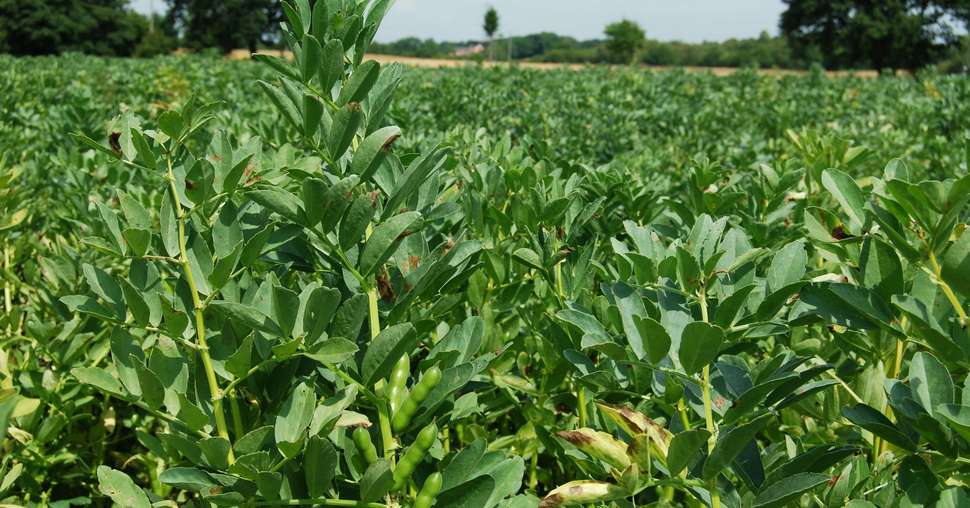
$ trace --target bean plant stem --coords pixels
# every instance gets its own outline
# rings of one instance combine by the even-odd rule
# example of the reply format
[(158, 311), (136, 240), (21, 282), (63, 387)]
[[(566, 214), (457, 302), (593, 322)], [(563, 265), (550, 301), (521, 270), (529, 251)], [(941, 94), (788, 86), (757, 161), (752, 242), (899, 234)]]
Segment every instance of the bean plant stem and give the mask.
[(686, 406), (683, 398), (679, 399), (677, 404), (678, 410), (680, 416), (681, 422), (685, 430), (690, 430), (691, 426), (686, 409)]
[(387, 505), (373, 502), (367, 503), (360, 501), (340, 499), (314, 498), (306, 499), (295, 499), (275, 501), (266, 501), (256, 502), (254, 506), (304, 506), (313, 505), (334, 507), (371, 508), (386, 508)]
[[(198, 348), (208, 384), (215, 419), (217, 434), (231, 443), (228, 431), (228, 427), (222, 405), (222, 394), (215, 373), (207, 344), (204, 316), (204, 307), (200, 298), (192, 269), (187, 255), (185, 225), (185, 213), (180, 201), (173, 171), (171, 154), (167, 158), (167, 178), (177, 220), (179, 256), (179, 262), (185, 275), (186, 281), (190, 291), (193, 304), (196, 327)], [(228, 459), (231, 464), (235, 461), (234, 454), (230, 445), (228, 453)]]
[(863, 399), (857, 394), (853, 391), (849, 385), (836, 374), (830, 371), (826, 371), (828, 375), (838, 382), (846, 391), (857, 403), (861, 404), (865, 403)]
[(237, 439), (245, 434), (245, 430), (243, 424), (241, 416), (241, 412), (238, 399), (235, 392), (229, 393), (230, 399), (230, 410), (233, 421), (234, 429)]
[(581, 385), (577, 383), (577, 389), (576, 387), (577, 397), (577, 401), (579, 417), (579, 423), (580, 427), (587, 427), (588, 418), (586, 405), (586, 401), (585, 388)]
[[(379, 423), (382, 440), (383, 455), (393, 466), (394, 462), (393, 449), (394, 451), (394, 439), (390, 423), (389, 407), (385, 401), (377, 400), (377, 407)], [(369, 286), (367, 292), (368, 297), (369, 321), (372, 341), (380, 334), (380, 319), (379, 314), (377, 285), (376, 280), (369, 282)], [(379, 380), (375, 386), (375, 392), (379, 394), (383, 391), (384, 380)], [(369, 238), (373, 231), (373, 227), (369, 224), (366, 231), (366, 238)]]
[[(12, 295), (10, 281), (4, 281), (4, 302), (5, 314), (8, 320), (7, 327), (7, 332), (11, 332), (11, 324), (9, 320), (12, 315)], [(4, 269), (9, 271), (10, 265), (10, 249), (5, 243), (3, 250), (3, 255)]]
[(935, 254), (930, 248), (928, 257), (935, 279), (936, 284), (941, 288), (955, 310), (959, 318), (961, 326), (966, 328), (968, 324), (968, 315), (951, 287), (943, 280), (941, 267), (938, 262)]
[[(713, 416), (712, 402), (711, 398), (710, 365), (705, 365), (702, 370), (702, 390), (706, 424), (706, 428), (710, 435), (708, 442), (708, 454), (712, 453), (716, 445), (717, 433), (717, 428)], [(716, 477), (709, 480), (708, 487), (712, 508), (720, 508), (721, 504), (717, 487), (717, 479)], [(706, 297), (706, 287), (702, 284), (699, 290), (699, 302), (701, 311), (702, 319), (705, 323), (709, 322), (708, 308)]]

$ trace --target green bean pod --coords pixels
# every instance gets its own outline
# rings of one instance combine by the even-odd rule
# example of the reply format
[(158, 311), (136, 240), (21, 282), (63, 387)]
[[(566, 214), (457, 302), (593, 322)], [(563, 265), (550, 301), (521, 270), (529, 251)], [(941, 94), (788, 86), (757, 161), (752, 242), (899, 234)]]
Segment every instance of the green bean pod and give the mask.
[(392, 421), (392, 428), (395, 433), (400, 433), (407, 429), (418, 410), (421, 404), (427, 397), (435, 386), (440, 382), (442, 373), (439, 368), (435, 366), (426, 371), (394, 414)]
[(431, 423), (420, 431), (412, 444), (405, 452), (394, 469), (393, 474), (394, 483), (393, 490), (399, 490), (405, 487), (408, 481), (418, 466), (423, 460), (425, 456), (437, 437), (438, 429), (435, 423)]
[(440, 472), (435, 472), (426, 479), (420, 491), (415, 499), (415, 502), (412, 508), (431, 508), (432, 505), (441, 489), (443, 480), (442, 476)]
[(402, 403), (406, 398), (408, 393), (406, 385), (408, 379), (410, 375), (410, 364), (409, 355), (404, 354), (395, 364), (389, 378), (387, 393), (388, 398), (392, 415), (396, 412)]
[(373, 443), (369, 432), (363, 427), (357, 427), (352, 434), (353, 441), (358, 451), (368, 465), (375, 463), (378, 459), (377, 449)]

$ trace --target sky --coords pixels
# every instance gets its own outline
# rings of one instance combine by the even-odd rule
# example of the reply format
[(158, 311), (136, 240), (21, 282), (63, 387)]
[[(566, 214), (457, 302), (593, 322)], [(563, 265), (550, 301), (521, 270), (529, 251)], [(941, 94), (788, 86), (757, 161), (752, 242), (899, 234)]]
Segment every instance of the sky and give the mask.
[[(500, 15), (500, 35), (524, 35), (544, 31), (548, 31), (581, 39), (601, 38), (603, 29), (608, 23), (625, 18), (638, 22), (652, 39), (694, 42), (707, 41), (721, 41), (731, 38), (757, 37), (763, 30), (776, 35), (778, 21), (785, 4), (780, 0), (396, 0), (377, 35), (377, 41), (386, 42), (410, 36), (439, 40), (458, 41), (484, 38), (481, 19), (488, 6), (494, 6)], [(153, 1), (157, 12), (164, 8), (164, 0), (132, 0), (132, 5), (141, 12), (148, 12)]]

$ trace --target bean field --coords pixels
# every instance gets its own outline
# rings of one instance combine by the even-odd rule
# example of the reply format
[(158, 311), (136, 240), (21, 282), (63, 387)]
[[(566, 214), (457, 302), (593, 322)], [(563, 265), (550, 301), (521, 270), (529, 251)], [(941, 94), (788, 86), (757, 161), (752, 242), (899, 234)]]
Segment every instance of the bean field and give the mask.
[(696, 73), (617, 68), (535, 70), (512, 67), (411, 68), (368, 61), (364, 54), (389, 2), (297, 2), (285, 6), (292, 62), (266, 56), (245, 62), (190, 55), (133, 60), (72, 56), (0, 59), (0, 241), (4, 306), (0, 315), (0, 506), (339, 506), (376, 508), (677, 507), (970, 507), (970, 231), (970, 80), (927, 72), (904, 78)]

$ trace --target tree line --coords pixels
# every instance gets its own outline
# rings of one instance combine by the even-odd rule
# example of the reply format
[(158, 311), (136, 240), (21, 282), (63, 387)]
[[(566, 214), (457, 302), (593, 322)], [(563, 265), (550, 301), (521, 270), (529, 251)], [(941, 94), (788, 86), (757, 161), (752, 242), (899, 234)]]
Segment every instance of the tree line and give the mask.
[(280, 2), (275, 0), (159, 0), (166, 13), (146, 16), (132, 9), (128, 0), (0, 0), (0, 52), (18, 55), (40, 55), (79, 52), (109, 56), (142, 57), (168, 53), (177, 48), (187, 48), (196, 50), (213, 49), (223, 52), (238, 48), (246, 48), (254, 51), (260, 47), (276, 47), (279, 43), (278, 23), (284, 19)]
[[(811, 63), (794, 57), (785, 39), (764, 32), (757, 38), (731, 39), (721, 42), (692, 43), (676, 41), (663, 41), (645, 38), (637, 49), (636, 62), (649, 65), (781, 68), (785, 67), (804, 68)], [(491, 42), (490, 51), (483, 52), (479, 57), (491, 53), (496, 60), (574, 63), (630, 63), (629, 53), (614, 50), (607, 46), (607, 39), (581, 40), (548, 32), (543, 32), (522, 36), (496, 38)], [(423, 58), (452, 58), (458, 49), (471, 47), (483, 41), (472, 40), (452, 42), (441, 42), (430, 39), (407, 37), (393, 42), (372, 44), (371, 51), (378, 53)]]
[[(607, 25), (602, 39), (582, 40), (546, 32), (514, 37), (494, 37), (499, 29), (499, 13), (490, 8), (484, 17), (483, 30), (488, 40), (445, 42), (411, 37), (388, 43), (373, 43), (371, 52), (430, 58), (453, 56), (457, 49), (482, 43), (486, 49), (477, 58), (586, 63), (635, 63), (676, 66), (749, 66), (769, 68), (806, 68), (815, 64), (830, 69), (862, 68), (887, 69), (914, 69), (933, 64), (964, 71), (970, 63), (970, 37), (966, 36), (970, 15), (970, 0), (783, 0), (786, 7), (779, 21), (780, 37), (764, 33), (754, 38), (698, 43), (653, 40), (634, 21), (624, 20)], [(278, 47), (281, 42), (278, 26), (284, 15), (277, 0), (164, 0), (165, 13), (149, 18), (132, 10), (126, 0), (0, 0), (0, 51), (21, 55), (55, 54), (71, 51), (120, 56), (151, 56), (182, 47), (199, 50), (210, 48), (225, 52), (238, 48)]]

